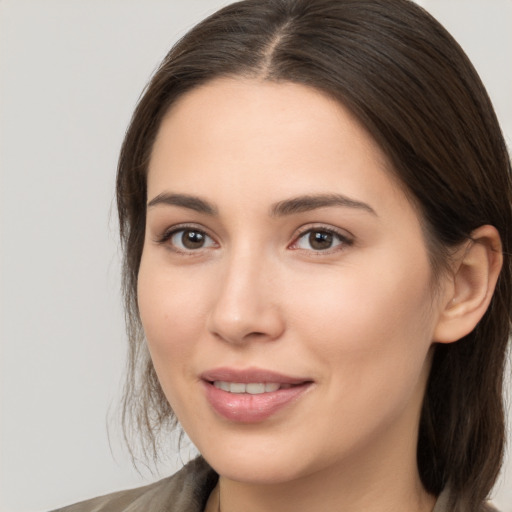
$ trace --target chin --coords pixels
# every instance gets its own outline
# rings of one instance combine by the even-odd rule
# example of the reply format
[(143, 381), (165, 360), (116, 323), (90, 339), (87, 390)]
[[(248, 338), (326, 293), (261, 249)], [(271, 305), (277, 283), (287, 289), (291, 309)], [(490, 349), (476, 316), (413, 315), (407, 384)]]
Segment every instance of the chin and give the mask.
[(296, 461), (289, 462), (278, 456), (268, 456), (262, 455), (256, 459), (249, 454), (244, 454), (237, 457), (226, 457), (213, 459), (205, 457), (208, 462), (218, 474), (225, 478), (235, 481), (252, 484), (265, 485), (286, 483), (297, 479), (308, 471), (301, 471), (297, 466)]
[[(223, 477), (235, 481), (263, 485), (284, 483), (294, 481), (321, 468), (315, 468), (314, 460), (309, 460), (301, 447), (307, 445), (302, 442), (298, 443), (287, 443), (283, 441), (276, 443), (276, 439), (264, 439), (261, 435), (251, 438), (240, 439), (235, 436), (230, 440), (220, 441), (214, 445), (210, 442), (205, 445), (206, 449), (199, 451), (216, 472)], [(325, 463), (326, 459), (322, 456), (321, 460)]]

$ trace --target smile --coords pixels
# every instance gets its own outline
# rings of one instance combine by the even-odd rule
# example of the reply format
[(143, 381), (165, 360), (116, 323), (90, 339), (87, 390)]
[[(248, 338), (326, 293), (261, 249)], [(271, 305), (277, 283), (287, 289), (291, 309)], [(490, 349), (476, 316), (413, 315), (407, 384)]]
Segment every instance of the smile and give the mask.
[(267, 370), (254, 368), (245, 369), (223, 368), (217, 368), (202, 373), (201, 378), (206, 399), (213, 411), (218, 415), (231, 422), (242, 423), (256, 423), (264, 421), (291, 407), (296, 403), (314, 387), (314, 381), (309, 378), (304, 378), (286, 375)]
[(291, 387), (291, 384), (271, 383), (245, 383), (221, 381), (214, 381), (213, 385), (217, 388), (230, 393), (239, 394), (249, 394), (254, 395), (278, 391), (280, 389), (286, 389)]

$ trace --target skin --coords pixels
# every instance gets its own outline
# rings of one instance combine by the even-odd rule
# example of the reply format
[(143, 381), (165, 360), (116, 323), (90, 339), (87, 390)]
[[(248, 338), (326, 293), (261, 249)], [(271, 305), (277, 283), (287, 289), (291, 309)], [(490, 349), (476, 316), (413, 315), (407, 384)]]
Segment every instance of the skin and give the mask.
[[(208, 462), (220, 475), (218, 490), (222, 511), (317, 511), (320, 496), (323, 510), (408, 511), (432, 510), (435, 498), (427, 494), (421, 485), (416, 464), (416, 445), (420, 410), (431, 361), (432, 344), (455, 287), (447, 276), (433, 292), (431, 270), (418, 214), (388, 170), (390, 166), (377, 144), (343, 106), (307, 86), (244, 79), (222, 79), (205, 84), (182, 97), (164, 118), (154, 147), (148, 173), (148, 203), (163, 193), (194, 195), (211, 204), (217, 213), (200, 212), (185, 205), (158, 203), (148, 206), (146, 235), (138, 281), (139, 308), (152, 359), (163, 389), (182, 426)], [(203, 371), (222, 366), (237, 368), (259, 367), (312, 380), (311, 388), (295, 402), (260, 423), (246, 424), (226, 420), (215, 412), (206, 399), (200, 376)], [(302, 195), (340, 194), (368, 206), (334, 205), (279, 215), (270, 214), (276, 204)], [(168, 230), (183, 228), (183, 224), (205, 232), (205, 245), (192, 249), (184, 249), (180, 232), (162, 241)], [(309, 231), (335, 231), (332, 248), (316, 251), (309, 242)]]

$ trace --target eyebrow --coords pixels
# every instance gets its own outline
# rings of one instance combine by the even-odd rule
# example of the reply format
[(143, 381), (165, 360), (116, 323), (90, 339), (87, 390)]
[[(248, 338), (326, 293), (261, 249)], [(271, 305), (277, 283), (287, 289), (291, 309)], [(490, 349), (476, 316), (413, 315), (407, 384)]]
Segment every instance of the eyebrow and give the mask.
[(357, 209), (365, 211), (377, 216), (376, 212), (371, 206), (366, 203), (352, 199), (346, 196), (339, 194), (321, 194), (317, 195), (305, 195), (282, 201), (279, 202), (272, 206), (271, 211), (271, 216), (284, 216), (313, 210), (326, 207), (344, 207)]
[[(270, 216), (278, 217), (301, 213), (325, 207), (341, 207), (357, 209), (365, 211), (377, 216), (377, 214), (373, 208), (366, 203), (352, 199), (346, 196), (339, 194), (319, 194), (317, 195), (305, 195), (281, 201), (273, 205), (270, 210)], [(197, 212), (213, 216), (218, 215), (218, 209), (211, 203), (206, 200), (196, 196), (186, 194), (168, 193), (165, 192), (158, 195), (147, 203), (149, 208), (159, 205), (167, 205), (176, 206), (193, 210)]]
[(193, 210), (197, 212), (209, 215), (217, 215), (218, 213), (217, 208), (207, 201), (198, 197), (186, 194), (166, 193), (161, 193), (147, 203), (148, 208), (150, 208), (160, 204), (176, 206)]

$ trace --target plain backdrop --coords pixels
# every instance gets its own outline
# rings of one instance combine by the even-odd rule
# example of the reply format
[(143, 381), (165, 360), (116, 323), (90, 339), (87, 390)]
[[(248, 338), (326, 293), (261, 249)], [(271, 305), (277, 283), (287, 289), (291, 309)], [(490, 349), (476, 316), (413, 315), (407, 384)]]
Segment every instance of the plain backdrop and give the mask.
[[(229, 2), (216, 0), (0, 0), (0, 114), (1, 340), (0, 351), (1, 365), (0, 512), (39, 512), (107, 492), (143, 484), (160, 476), (145, 472), (140, 476), (132, 467), (122, 445), (115, 418), (125, 360), (125, 336), (119, 289), (119, 251), (115, 222), (114, 179), (118, 151), (132, 111), (144, 85), (173, 42), (208, 13)], [(422, 4), (450, 30), (470, 56), (488, 88), (510, 146), (512, 130), (512, 0), (422, 0)], [(495, 500), (503, 512), (512, 512), (512, 463), (509, 455), (500, 483), (495, 490)], [(162, 476), (173, 471), (187, 455), (177, 454), (162, 471)], [(106, 426), (110, 423), (110, 443)]]

